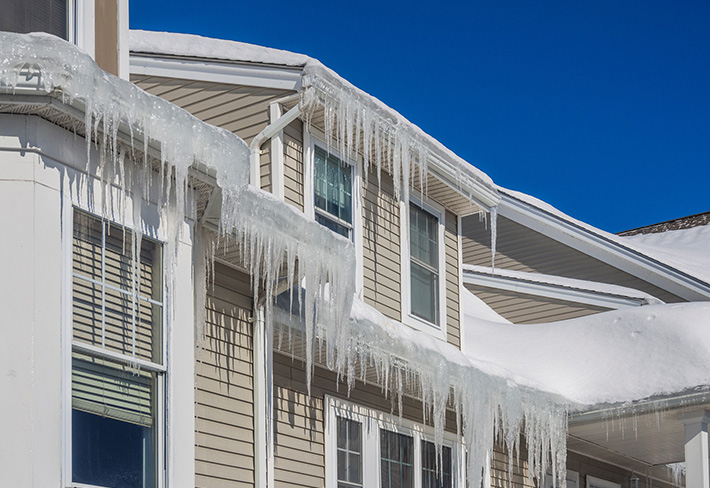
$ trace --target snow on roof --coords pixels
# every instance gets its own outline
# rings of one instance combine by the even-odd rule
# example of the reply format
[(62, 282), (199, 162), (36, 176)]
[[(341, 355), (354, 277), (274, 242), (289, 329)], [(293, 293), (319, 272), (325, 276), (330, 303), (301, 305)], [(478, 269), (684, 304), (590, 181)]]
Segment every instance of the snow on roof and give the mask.
[[(400, 180), (409, 181), (409, 162), (419, 166), (421, 176), (428, 171), (428, 156), (435, 156), (434, 163), (449, 179), (456, 182), (457, 190), (465, 192), (467, 197), (476, 199), (486, 206), (496, 205), (499, 199), (496, 187), (489, 176), (458, 156), (438, 141), (383, 102), (353, 85), (316, 59), (303, 55), (241, 42), (207, 38), (195, 35), (132, 30), (130, 34), (130, 48), (131, 52), (194, 57), (243, 62), (303, 67), (303, 90), (311, 89), (317, 93), (317, 97), (308, 97), (308, 102), (322, 106), (328, 113), (337, 115), (326, 119), (326, 124), (334, 121), (334, 126), (326, 127), (326, 133), (331, 133), (340, 141), (340, 154), (346, 154), (346, 139), (351, 137), (353, 128), (357, 128), (364, 138), (374, 138), (374, 146), (381, 146), (385, 143), (395, 145), (394, 159), (390, 163), (395, 177), (395, 193), (399, 194)], [(365, 152), (370, 150), (372, 140), (364, 144)], [(379, 172), (381, 162), (378, 155), (377, 166)], [(371, 163), (366, 156), (366, 164)], [(409, 186), (404, 185), (405, 193)]]
[(469, 290), (462, 290), (463, 328), (463, 353), (481, 362), (488, 362), (508, 371), (511, 378), (524, 378), (530, 383), (543, 385), (543, 389), (557, 392), (578, 405), (594, 406), (602, 404), (629, 402), (663, 394), (670, 394), (710, 383), (710, 303), (704, 302), (636, 307), (546, 324), (514, 325), (491, 320), (482, 315), (479, 301)]
[(139, 30), (129, 30), (129, 49), (133, 52), (193, 57), (245, 62), (301, 67), (309, 63), (318, 61), (307, 56), (287, 51), (234, 41), (210, 38), (197, 35)]
[(498, 187), (500, 192), (546, 212), (554, 216), (571, 223), (589, 232), (600, 236), (620, 246), (625, 247), (676, 269), (710, 285), (710, 226), (699, 226), (688, 230), (688, 234), (671, 234), (675, 232), (685, 232), (685, 230), (647, 235), (639, 235), (622, 237), (599, 229), (591, 225), (573, 218), (549, 204), (532, 196), (520, 192)]
[(595, 293), (640, 299), (648, 304), (660, 304), (664, 302), (649, 294), (632, 288), (615, 285), (591, 281), (568, 278), (560, 276), (511, 270), (499, 268), (492, 269), (491, 267), (477, 265), (465, 264), (462, 266), (465, 273), (467, 271), (473, 273), (504, 277), (516, 280), (549, 285), (559, 287), (586, 291)]

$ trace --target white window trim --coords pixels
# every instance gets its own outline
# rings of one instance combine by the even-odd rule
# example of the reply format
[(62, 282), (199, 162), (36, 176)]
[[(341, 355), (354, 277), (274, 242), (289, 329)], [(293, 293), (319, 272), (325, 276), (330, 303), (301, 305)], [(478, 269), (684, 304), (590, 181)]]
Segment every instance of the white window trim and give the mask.
[[(84, 350), (95, 356), (110, 360), (123, 359), (129, 364), (135, 364), (157, 373), (156, 378), (156, 435), (157, 443), (155, 467), (158, 487), (167, 487), (165, 462), (168, 451), (166, 444), (168, 441), (166, 433), (168, 428), (166, 404), (165, 400), (168, 381), (168, 331), (166, 303), (167, 292), (165, 279), (163, 279), (162, 346), (162, 363), (155, 363), (134, 358), (72, 341), (73, 333), (73, 212), (77, 210), (119, 226), (125, 226), (126, 230), (133, 231), (126, 223), (131, 213), (123, 212), (124, 221), (101, 217), (86, 203), (73, 194), (71, 198), (64, 197), (62, 210), (63, 226), (62, 234), (63, 270), (63, 323), (62, 327), (63, 369), (62, 391), (65, 407), (62, 413), (64, 446), (62, 451), (63, 473), (63, 486), (69, 488), (83, 488), (89, 485), (73, 482), (72, 435), (72, 353), (77, 350)], [(146, 237), (159, 242), (165, 251), (165, 239), (158, 222), (147, 222), (143, 231)], [(162, 262), (162, 272), (166, 273)]]
[[(414, 488), (421, 488), (421, 441), (434, 442), (434, 428), (416, 422), (326, 395), (324, 408), (326, 449), (325, 453), (326, 469), (326, 488), (337, 488), (337, 416), (361, 422), (363, 445), (362, 455), (363, 469), (363, 487), (380, 488), (380, 453), (379, 432), (380, 428), (414, 437)], [(461, 488), (465, 486), (464, 448), (462, 439), (451, 433), (445, 431), (443, 445), (452, 449), (452, 486)]]
[[(409, 201), (400, 200), (400, 250), (402, 275), (401, 286), (402, 322), (413, 328), (429, 334), (447, 342), (446, 303), (446, 266), (445, 243), (445, 208), (439, 204), (427, 198), (420, 199), (410, 194)], [(439, 258), (438, 262), (439, 276), (438, 284), (439, 308), (439, 325), (434, 324), (411, 313), (411, 293), (410, 238), (410, 202), (419, 206), (436, 217), (438, 221), (438, 246)]]
[(586, 475), (586, 488), (621, 488), (621, 484), (613, 482), (592, 476)]
[[(568, 488), (567, 485), (570, 482), (574, 483), (574, 488), (581, 488), (579, 483), (580, 477), (577, 471), (567, 469), (565, 478), (566, 484), (562, 487), (557, 488)], [(543, 488), (553, 488), (554, 480), (552, 475), (549, 471), (544, 477)]]
[(362, 188), (363, 184), (362, 175), (362, 169), (363, 165), (362, 156), (358, 154), (357, 160), (344, 156), (336, 149), (337, 144), (334, 140), (328, 145), (325, 141), (325, 134), (312, 127), (313, 135), (304, 125), (303, 135), (304, 157), (304, 213), (314, 220), (316, 213), (314, 202), (314, 158), (316, 145), (330, 154), (353, 167), (352, 182), (352, 241), (355, 247), (356, 261), (356, 293), (362, 299), (364, 282), (363, 265), (363, 251)]

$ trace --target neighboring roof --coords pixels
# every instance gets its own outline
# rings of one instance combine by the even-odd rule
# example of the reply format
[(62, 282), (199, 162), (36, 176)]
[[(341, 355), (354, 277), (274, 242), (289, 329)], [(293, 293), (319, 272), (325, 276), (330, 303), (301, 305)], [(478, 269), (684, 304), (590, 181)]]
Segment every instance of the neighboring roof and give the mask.
[(467, 356), (503, 369), (520, 384), (540, 384), (545, 390), (557, 392), (582, 407), (635, 401), (658, 395), (675, 393), (710, 383), (710, 303), (655, 305), (616, 310), (548, 324), (515, 325), (492, 319), (472, 293), (464, 289), (461, 295), (463, 315), (463, 339), (462, 350)]
[[(499, 193), (506, 196), (509, 202), (515, 201), (539, 210), (538, 215), (546, 215), (567, 223), (570, 227), (595, 237), (597, 242), (603, 242), (610, 244), (623, 251), (627, 257), (636, 256), (637, 260), (644, 257), (656, 262), (660, 267), (656, 266), (657, 270), (664, 269), (669, 273), (676, 271), (694, 279), (694, 286), (698, 286), (703, 289), (706, 297), (710, 288), (710, 253), (701, 249), (710, 249), (710, 226), (705, 226), (708, 230), (695, 231), (682, 240), (674, 238), (664, 239), (667, 244), (656, 241), (620, 236), (604, 231), (586, 223), (573, 218), (549, 204), (529, 195), (520, 192), (498, 187)], [(677, 246), (681, 242), (687, 245), (687, 249), (692, 250), (692, 255), (686, 254), (686, 249), (673, 249), (669, 246)], [(703, 227), (696, 227), (693, 229), (703, 229)]]
[(196, 35), (138, 30), (129, 30), (129, 44), (131, 52), (193, 57), (224, 60), (232, 61), (301, 67), (309, 63), (318, 63), (318, 61), (305, 55), (290, 52), (236, 41), (208, 38)]
[(710, 224), (710, 211), (674, 219), (629, 230), (617, 233), (617, 235), (625, 237), (641, 234), (646, 234), (664, 232), (691, 228), (697, 226)]

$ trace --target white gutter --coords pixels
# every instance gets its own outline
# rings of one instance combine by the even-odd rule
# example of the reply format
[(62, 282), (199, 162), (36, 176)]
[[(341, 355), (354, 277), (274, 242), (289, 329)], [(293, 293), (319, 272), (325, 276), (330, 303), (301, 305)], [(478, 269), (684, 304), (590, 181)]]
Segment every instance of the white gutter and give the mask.
[(260, 187), (260, 148), (262, 143), (276, 135), (280, 132), (301, 114), (301, 107), (299, 103), (282, 116), (270, 124), (264, 129), (251, 141), (250, 148), (250, 183), (257, 188)]
[(464, 264), (462, 272), (463, 283), (476, 286), (509, 291), (528, 295), (546, 297), (576, 303), (581, 303), (611, 309), (617, 309), (652, 304), (663, 304), (661, 300), (639, 291), (623, 287), (581, 280), (566, 279), (562, 280), (558, 277), (526, 272), (495, 269), (495, 271), (488, 267), (469, 265)]

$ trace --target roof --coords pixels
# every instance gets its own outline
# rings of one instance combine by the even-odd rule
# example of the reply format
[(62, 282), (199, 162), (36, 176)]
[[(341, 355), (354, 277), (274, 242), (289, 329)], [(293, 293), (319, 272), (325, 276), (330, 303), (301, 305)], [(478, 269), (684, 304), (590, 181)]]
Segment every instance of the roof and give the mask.
[[(352, 134), (353, 127), (371, 140), (363, 144), (365, 157), (371, 146), (380, 147), (385, 144), (393, 146), (392, 172), (400, 175), (402, 181), (408, 181), (410, 170), (414, 173), (433, 175), (456, 192), (479, 204), (485, 209), (497, 205), (500, 199), (496, 186), (488, 175), (458, 156), (438, 141), (383, 102), (353, 85), (316, 59), (300, 54), (234, 41), (212, 39), (194, 35), (136, 30), (130, 32), (130, 49), (132, 53), (207, 59), (211, 60), (293, 67), (299, 67), (302, 73), (301, 100), (313, 109), (318, 108), (332, 115), (325, 120), (325, 125), (334, 124), (332, 134)], [(340, 154), (347, 154), (344, 137), (340, 137)], [(395, 194), (399, 194), (400, 178), (395, 178)], [(408, 185), (402, 185), (406, 197)], [(381, 162), (378, 158), (377, 167), (379, 172)], [(474, 206), (470, 206), (472, 211), (479, 211)], [(325, 132), (332, 132), (325, 127)]]
[(646, 234), (655, 233), (692, 228), (697, 226), (710, 224), (710, 211), (674, 219), (617, 233), (617, 235), (625, 237), (640, 234)]

